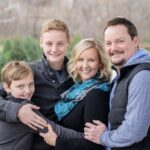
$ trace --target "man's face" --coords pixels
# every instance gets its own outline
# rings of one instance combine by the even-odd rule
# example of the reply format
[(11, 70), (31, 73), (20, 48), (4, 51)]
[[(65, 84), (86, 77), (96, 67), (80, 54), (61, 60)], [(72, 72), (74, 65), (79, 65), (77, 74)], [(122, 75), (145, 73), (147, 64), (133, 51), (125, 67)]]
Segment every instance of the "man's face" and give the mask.
[(128, 60), (137, 50), (138, 45), (138, 41), (137, 37), (134, 37), (132, 40), (131, 38), (128, 32), (127, 33), (127, 28), (123, 25), (117, 25), (115, 26), (111, 26), (106, 29), (104, 33), (105, 47), (106, 52), (110, 58), (113, 65), (114, 65), (119, 68), (121, 68)]
[(43, 50), (44, 54), (50, 65), (56, 64), (59, 63), (64, 63), (64, 58), (66, 54), (68, 46), (69, 46), (69, 40), (68, 40), (66, 35), (65, 32), (56, 30), (51, 30), (51, 31), (43, 33), (40, 39), (40, 45)]

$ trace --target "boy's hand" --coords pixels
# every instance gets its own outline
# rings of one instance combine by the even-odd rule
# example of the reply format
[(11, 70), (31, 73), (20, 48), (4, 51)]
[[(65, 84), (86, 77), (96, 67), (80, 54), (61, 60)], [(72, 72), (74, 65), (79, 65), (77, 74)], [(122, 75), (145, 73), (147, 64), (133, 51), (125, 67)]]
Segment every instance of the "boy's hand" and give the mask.
[(34, 109), (38, 110), (39, 108), (38, 106), (31, 104), (26, 104), (22, 106), (21, 107), (18, 112), (18, 117), (21, 122), (26, 125), (35, 130), (37, 130), (37, 128), (39, 128), (44, 129), (42, 128), (47, 127), (47, 122), (33, 111)]
[(56, 143), (57, 135), (52, 128), (50, 124), (48, 124), (48, 132), (44, 133), (40, 133), (39, 135), (44, 138), (44, 141), (48, 144), (52, 146), (56, 146)]

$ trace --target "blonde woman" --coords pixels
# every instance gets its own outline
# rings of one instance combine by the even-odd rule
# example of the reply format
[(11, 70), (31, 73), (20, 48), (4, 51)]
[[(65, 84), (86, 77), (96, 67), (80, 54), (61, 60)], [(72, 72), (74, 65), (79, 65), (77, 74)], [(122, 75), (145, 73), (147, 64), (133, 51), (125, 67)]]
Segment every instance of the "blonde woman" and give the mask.
[[(68, 64), (68, 70), (70, 75), (73, 79), (75, 83), (71, 88), (61, 95), (61, 99), (54, 107), (54, 111), (56, 115), (57, 119), (60, 123), (62, 125), (68, 128), (75, 130), (79, 132), (83, 132), (85, 122), (92, 122), (96, 119), (100, 120), (107, 125), (107, 120), (109, 109), (109, 104), (108, 106), (109, 98), (109, 85), (110, 73), (108, 65), (108, 61), (105, 54), (101, 43), (95, 39), (89, 38), (90, 39), (85, 39), (81, 41), (76, 45), (74, 49), (70, 60)], [(50, 145), (54, 146), (54, 149), (59, 150), (74, 150), (78, 149), (84, 150), (88, 149), (89, 150), (100, 150), (105, 147), (92, 143), (88, 141), (83, 138), (79, 139), (75, 138), (66, 139), (61, 137), (56, 134), (50, 126), (48, 126), (50, 132), (44, 133), (46, 134), (40, 133), (40, 134), (44, 139), (44, 141)]]

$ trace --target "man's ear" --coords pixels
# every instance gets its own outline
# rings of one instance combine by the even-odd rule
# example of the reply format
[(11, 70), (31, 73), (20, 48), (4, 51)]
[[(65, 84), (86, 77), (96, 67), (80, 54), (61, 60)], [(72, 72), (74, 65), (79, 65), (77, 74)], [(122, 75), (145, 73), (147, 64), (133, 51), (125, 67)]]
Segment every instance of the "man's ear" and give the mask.
[(3, 87), (6, 92), (9, 93), (10, 93), (10, 88), (8, 84), (7, 83), (3, 83)]
[(135, 36), (133, 40), (135, 45), (135, 48), (138, 48), (139, 46), (139, 41), (137, 36)]

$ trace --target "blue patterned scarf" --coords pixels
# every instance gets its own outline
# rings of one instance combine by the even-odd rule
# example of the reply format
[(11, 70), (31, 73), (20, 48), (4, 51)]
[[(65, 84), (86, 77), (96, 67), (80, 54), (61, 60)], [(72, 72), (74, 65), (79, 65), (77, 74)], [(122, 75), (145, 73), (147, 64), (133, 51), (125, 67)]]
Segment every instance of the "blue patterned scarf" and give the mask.
[(87, 93), (93, 89), (99, 89), (108, 92), (110, 88), (110, 86), (108, 82), (100, 81), (100, 80), (98, 77), (97, 79), (93, 78), (93, 79), (86, 80), (85, 82), (78, 82), (76, 83), (69, 89), (61, 95), (61, 100), (56, 103), (54, 107), (55, 114), (57, 115), (59, 121), (63, 119), (79, 102), (83, 100)]

